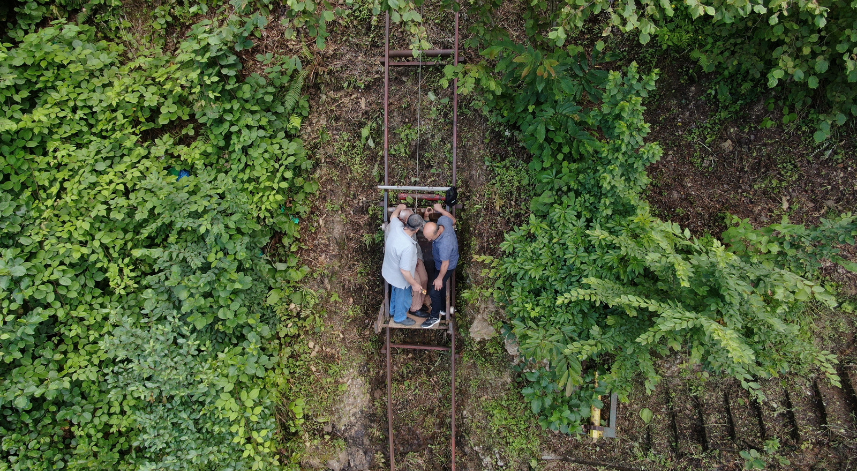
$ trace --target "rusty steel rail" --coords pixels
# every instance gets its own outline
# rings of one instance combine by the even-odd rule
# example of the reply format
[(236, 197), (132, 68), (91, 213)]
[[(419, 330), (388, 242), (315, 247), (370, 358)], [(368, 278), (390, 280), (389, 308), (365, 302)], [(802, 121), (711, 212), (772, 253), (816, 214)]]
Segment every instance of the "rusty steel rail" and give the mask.
[[(438, 50), (427, 50), (423, 51), (415, 50), (389, 50), (384, 57), (378, 57), (376, 60), (382, 64), (387, 64), (389, 61), (389, 66), (427, 66), (444, 65), (449, 62), (437, 61), (424, 61), (423, 58), (431, 57), (434, 58), (454, 58), (456, 55), (454, 50), (450, 49), (442, 49)], [(412, 59), (408, 61), (392, 60), (392, 59)]]
[(381, 190), (388, 190), (411, 191), (419, 191), (440, 192), (444, 192), (452, 188), (450, 186), (438, 187), (416, 186), (402, 186), (384, 185), (380, 185), (376, 187)]
[[(405, 61), (400, 61), (398, 62), (391, 62), (390, 65), (391, 67), (412, 66), (432, 66), (444, 64), (440, 62), (427, 62)], [(384, 61), (382, 58), (381, 60), (382, 64)]]
[(387, 57), (392, 58), (407, 58), (424, 56), (427, 57), (448, 57), (457, 55), (457, 51), (452, 49), (433, 49), (431, 50), (426, 50), (422, 51), (416, 50), (393, 50), (388, 52)]
[[(451, 186), (457, 186), (457, 142), (458, 110), (458, 78), (455, 76), (453, 83), (453, 121), (452, 144), (453, 163), (452, 170), (452, 181)], [(454, 51), (454, 61), (453, 66), (459, 65), (459, 12), (455, 11), (455, 28)], [(454, 454), (455, 450), (453, 447), (453, 471), (454, 469)], [(453, 409), (454, 407), (454, 394), (453, 396)], [(454, 207), (453, 212), (454, 215)], [(454, 432), (454, 424), (453, 429)]]
[[(451, 57), (454, 66), (459, 64), (459, 13), (455, 11), (455, 30), (454, 49), (435, 49), (417, 52), (410, 50), (390, 50), (390, 16), (388, 12), (385, 17), (385, 36), (384, 57), (378, 60), (384, 65), (384, 95), (383, 99), (384, 121), (383, 141), (384, 149), (384, 185), (378, 186), (383, 193), (384, 222), (389, 222), (390, 212), (390, 191), (414, 191), (443, 192), (457, 185), (458, 82), (457, 77), (453, 82), (452, 157), (452, 182), (446, 187), (390, 186), (389, 159), (389, 151), (390, 67), (438, 65), (448, 63), (439, 61), (427, 62), (422, 61), (422, 57)], [(446, 308), (447, 318), (447, 331), (451, 339), (450, 346), (391, 343), (390, 321), (383, 324), (386, 328), (384, 353), (386, 358), (387, 402), (390, 470), (396, 470), (394, 442), (392, 395), (392, 349), (424, 350), (450, 352), (451, 397), (451, 470), (456, 471), (456, 404), (455, 399), (456, 371), (455, 367), (456, 355), (456, 335), (454, 318), (456, 285), (454, 276), (451, 276), (447, 292)], [(390, 319), (388, 302), (389, 290), (387, 283), (383, 281), (384, 296), (375, 329), (380, 329), (382, 319)], [(423, 199), (429, 199), (445, 201), (445, 196), (435, 195), (418, 195)], [(391, 61), (391, 59), (404, 59), (414, 57), (417, 61)], [(450, 207), (450, 212), (455, 215), (457, 207)]]
[(396, 196), (398, 200), (405, 200), (408, 198), (413, 198), (430, 201), (446, 201), (446, 197), (444, 195), (432, 194), (426, 194), (404, 193), (400, 193)]

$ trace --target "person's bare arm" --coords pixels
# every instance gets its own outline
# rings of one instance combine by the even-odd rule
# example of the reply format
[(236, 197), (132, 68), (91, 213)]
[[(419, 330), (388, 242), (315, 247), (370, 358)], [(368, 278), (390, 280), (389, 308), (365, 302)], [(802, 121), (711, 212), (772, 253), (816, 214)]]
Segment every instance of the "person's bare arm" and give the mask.
[(456, 223), (456, 219), (452, 214), (447, 211), (443, 209), (442, 205), (440, 203), (436, 203), (433, 207), (435, 211), (439, 212), (442, 216), (446, 216), (452, 219), (454, 225)]
[(399, 204), (391, 215), (391, 220), (394, 218), (398, 218), (399, 214), (402, 210), (406, 209), (408, 207), (404, 204)]
[(404, 269), (400, 269), (401, 272), (406, 280), (411, 286), (414, 291), (418, 292), (422, 292), (422, 288), (420, 284), (415, 280), (409, 271)]
[(443, 283), (443, 279), (446, 274), (447, 273), (450, 261), (445, 259), (442, 263), (438, 273), (438, 277), (433, 282), (434, 289), (438, 291), (442, 289)]

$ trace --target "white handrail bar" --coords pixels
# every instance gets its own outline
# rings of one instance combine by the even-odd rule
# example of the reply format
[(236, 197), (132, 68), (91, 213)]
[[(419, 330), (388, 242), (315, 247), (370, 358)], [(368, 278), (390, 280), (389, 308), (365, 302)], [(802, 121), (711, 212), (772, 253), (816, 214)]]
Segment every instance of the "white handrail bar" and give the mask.
[(416, 191), (425, 191), (436, 192), (447, 191), (452, 187), (429, 187), (407, 186), (396, 186), (380, 185), (376, 187), (380, 190), (393, 190)]

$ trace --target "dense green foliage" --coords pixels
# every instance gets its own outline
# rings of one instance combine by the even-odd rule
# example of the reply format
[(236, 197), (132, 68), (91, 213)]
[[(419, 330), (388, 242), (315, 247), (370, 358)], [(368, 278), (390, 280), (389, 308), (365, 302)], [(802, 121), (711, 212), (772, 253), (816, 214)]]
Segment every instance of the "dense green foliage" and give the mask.
[[(0, 469), (163, 469), (194, 468), (227, 469), (269, 468), (278, 462), (275, 411), (286, 358), (279, 358), (279, 342), (289, 342), (296, 329), (282, 327), (281, 317), (298, 315), (295, 309), (274, 309), (277, 299), (297, 296), (290, 284), (306, 274), (295, 255), (298, 225), (291, 218), (306, 211), (306, 197), (318, 187), (303, 178), (310, 165), (300, 140), (293, 137), (309, 107), (300, 94), (302, 78), (299, 61), (258, 57), (268, 66), (264, 74), (243, 75), (237, 52), (252, 46), (249, 36), (266, 22), (263, 17), (232, 17), (220, 22), (203, 21), (195, 25), (174, 56), (151, 50), (126, 63), (119, 45), (96, 40), (92, 28), (61, 24), (44, 28), (0, 49), (0, 131), (0, 457)], [(282, 232), (283, 248), (276, 265), (259, 251), (268, 243), (274, 230)], [(300, 402), (291, 403), (293, 427), (300, 426)], [(191, 175), (177, 180), (168, 170), (187, 169)]]
[[(781, 89), (780, 94), (792, 108), (806, 111), (817, 127), (814, 140), (821, 141), (831, 136), (831, 126), (842, 125), (857, 114), (857, 36), (853, 30), (857, 18), (857, 2), (828, 0), (787, 2), (777, 0), (748, 2), (741, 8), (731, 4), (719, 5), (710, 19), (700, 16), (699, 6), (680, 13), (665, 23), (657, 33), (663, 47), (690, 48), (692, 57), (696, 59), (706, 72), (718, 72), (728, 86), (721, 88), (721, 93), (730, 93), (738, 97), (754, 93), (765, 86)], [(715, 7), (705, 6), (706, 13)]]
[(807, 111), (817, 128), (815, 139), (821, 141), (830, 136), (832, 126), (844, 124), (850, 117), (857, 116), (857, 35), (853, 26), (857, 20), (857, 3), (849, 0), (727, 0), (712, 2), (689, 0), (674, 2), (663, 0), (566, 0), (558, 3), (545, 0), (534, 0), (526, 10), (526, 24), (529, 35), (551, 45), (562, 46), (582, 28), (591, 26), (597, 17), (606, 14), (611, 19), (598, 27), (605, 37), (617, 31), (638, 33), (640, 42), (646, 45), (655, 36), (664, 48), (677, 52), (690, 51), (706, 72), (716, 72), (727, 81), (720, 93), (744, 97), (766, 87), (777, 88), (792, 108), (798, 107)]
[[(98, 25), (98, 32), (104, 36), (125, 41), (136, 46), (143, 41), (162, 47), (166, 44), (169, 28), (184, 27), (196, 16), (213, 12), (222, 13), (228, 9), (233, 13), (244, 15), (259, 14), (270, 17), (272, 13), (283, 13), (280, 23), (285, 27), (285, 35), (290, 38), (306, 35), (315, 40), (318, 48), (324, 48), (329, 35), (328, 24), (336, 18), (347, 16), (351, 11), (338, 5), (339, 3), (326, 0), (204, 0), (179, 0), (147, 1), (137, 5), (119, 0), (26, 0), (13, 8), (17, 22), (12, 22), (7, 35), (18, 42), (27, 34), (36, 31), (38, 25), (48, 20), (76, 20), (78, 24), (93, 23)], [(128, 18), (129, 14), (134, 15), (141, 11), (130, 11), (141, 7), (146, 9), (145, 14), (150, 18), (149, 29), (145, 38), (132, 36), (128, 31), (132, 25)], [(351, 6), (354, 0), (347, 0), (346, 5)]]
[(723, 241), (730, 245), (730, 250), (738, 254), (751, 257), (756, 260), (782, 267), (808, 278), (816, 277), (825, 260), (838, 264), (853, 272), (857, 272), (857, 264), (840, 257), (840, 244), (853, 245), (857, 234), (857, 217), (850, 213), (831, 219), (822, 218), (819, 227), (808, 227), (798, 224), (790, 224), (787, 217), (783, 217), (782, 222), (758, 229), (754, 228), (748, 220), (730, 217), (729, 222), (735, 225), (723, 233)]
[[(648, 182), (644, 168), (662, 155), (657, 144), (643, 142), (650, 128), (643, 120), (642, 98), (655, 87), (655, 75), (640, 76), (634, 64), (623, 73), (602, 71), (583, 55), (571, 56), (564, 52), (547, 53), (508, 42), (488, 49), (485, 55), (498, 60), (496, 70), (504, 75), (498, 81), (483, 73), (476, 78), (493, 91), (485, 98), (498, 119), (517, 130), (524, 145), (533, 155), (531, 166), (537, 185), (529, 222), (508, 235), (502, 246), (506, 256), (493, 262), (501, 300), (506, 306), (522, 354), (529, 360), (528, 387), (522, 391), (545, 427), (566, 432), (580, 431), (580, 423), (589, 416), (589, 405), (602, 406), (597, 396), (611, 390), (626, 397), (639, 375), (651, 391), (659, 380), (656, 360), (674, 350), (685, 352), (690, 363), (737, 378), (753, 395), (761, 395), (757, 380), (792, 371), (806, 372), (818, 367), (835, 384), (834, 356), (815, 347), (800, 301), (812, 299), (835, 305), (835, 299), (821, 285), (744, 252), (732, 252), (712, 237), (695, 238), (686, 230), (652, 216), (648, 205), (640, 196)], [(832, 232), (854, 231), (849, 219)]]

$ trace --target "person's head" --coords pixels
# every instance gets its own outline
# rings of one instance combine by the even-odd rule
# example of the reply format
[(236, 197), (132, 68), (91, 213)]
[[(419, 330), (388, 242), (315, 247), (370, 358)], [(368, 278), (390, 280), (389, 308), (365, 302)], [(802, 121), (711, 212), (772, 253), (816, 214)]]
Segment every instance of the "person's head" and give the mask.
[(436, 239), (442, 234), (443, 228), (438, 226), (435, 222), (427, 222), (423, 228), (423, 235), (427, 240), (432, 241)]
[(416, 214), (411, 214), (404, 223), (404, 229), (412, 233), (415, 233), (426, 225), (425, 220), (420, 216)]
[(409, 209), (404, 209), (400, 211), (398, 216), (400, 220), (403, 224), (407, 224), (408, 220), (409, 217), (414, 214), (413, 210)]

